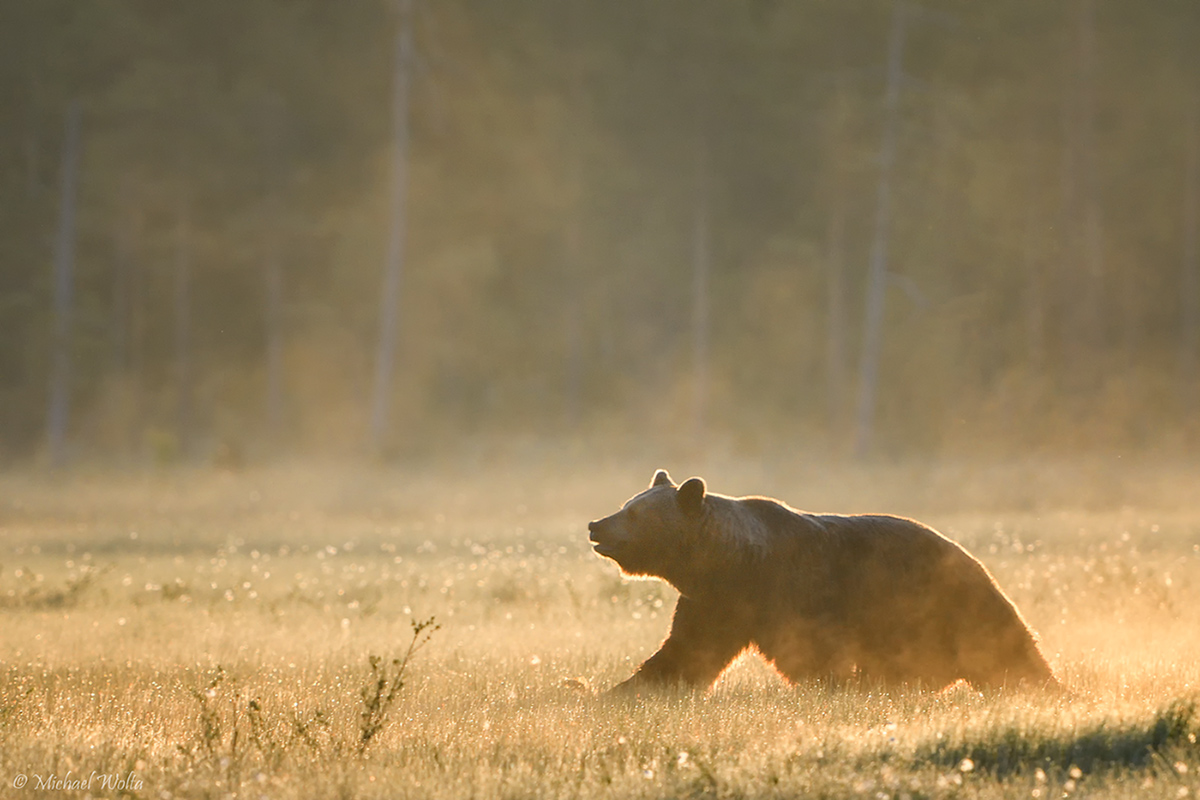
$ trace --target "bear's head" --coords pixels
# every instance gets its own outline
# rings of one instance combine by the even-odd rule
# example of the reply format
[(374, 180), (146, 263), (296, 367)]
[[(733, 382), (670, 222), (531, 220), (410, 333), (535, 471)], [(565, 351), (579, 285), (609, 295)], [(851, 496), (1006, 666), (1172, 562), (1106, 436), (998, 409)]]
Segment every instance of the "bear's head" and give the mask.
[(703, 479), (693, 477), (677, 487), (665, 470), (657, 470), (649, 488), (627, 501), (617, 513), (589, 523), (588, 528), (595, 552), (616, 562), (626, 574), (661, 577), (678, 586), (679, 570), (693, 552), (705, 511), (706, 489)]

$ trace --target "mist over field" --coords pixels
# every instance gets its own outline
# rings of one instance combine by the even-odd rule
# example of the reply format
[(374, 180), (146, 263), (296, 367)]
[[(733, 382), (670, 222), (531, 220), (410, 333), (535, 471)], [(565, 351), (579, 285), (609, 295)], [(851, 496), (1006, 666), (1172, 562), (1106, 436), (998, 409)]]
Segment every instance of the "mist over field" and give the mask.
[[(0, 797), (865, 797), (1188, 797), (1200, 790), (1200, 96), (1200, 6), (1193, 3), (824, 1), (392, 0), (163, 3), (41, 0), (0, 4)], [(645, 488), (657, 468), (704, 477), (713, 493), (772, 496), (807, 512), (900, 514), (927, 523), (977, 555), (1029, 622), (1066, 694), (785, 681), (754, 652), (740, 656), (711, 689), (606, 696), (663, 642), (678, 593), (660, 580), (631, 580), (589, 546), (587, 526)]]

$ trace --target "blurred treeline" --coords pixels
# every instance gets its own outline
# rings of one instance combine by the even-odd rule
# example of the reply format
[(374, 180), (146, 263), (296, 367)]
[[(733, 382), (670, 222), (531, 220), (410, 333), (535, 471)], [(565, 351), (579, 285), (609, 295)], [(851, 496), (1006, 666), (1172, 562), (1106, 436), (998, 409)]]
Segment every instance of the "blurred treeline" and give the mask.
[[(467, 437), (624, 435), (664, 442), (724, 441), (759, 448), (849, 450), (854, 435), (869, 257), (875, 240), (881, 145), (891, 118), (896, 138), (886, 245), (888, 273), (871, 444), (876, 451), (1184, 446), (1197, 440), (1200, 4), (1190, 0), (1009, 0), (999, 3), (926, 2), (905, 6), (897, 113), (887, 115), (888, 43), (896, 22), (892, 0), (415, 0), (411, 17), (415, 58), (398, 68), (396, 0), (203, 0), (4, 0), (0, 5), (0, 458), (31, 458), (45, 451), (57, 329), (69, 338), (67, 445), (76, 457), (205, 457), (210, 453), (361, 452), (366, 448), (383, 271), (391, 226), (395, 79), (402, 68), (411, 86), (404, 258), (386, 450), (426, 452)], [(76, 102), (80, 125), (70, 298), (55, 295), (69, 117)]]

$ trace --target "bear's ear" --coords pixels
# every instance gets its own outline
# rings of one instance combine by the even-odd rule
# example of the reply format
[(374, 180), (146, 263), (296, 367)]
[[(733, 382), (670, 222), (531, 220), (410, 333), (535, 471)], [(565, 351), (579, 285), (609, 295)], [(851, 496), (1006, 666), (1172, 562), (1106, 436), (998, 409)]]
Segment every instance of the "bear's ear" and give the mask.
[(653, 488), (660, 486), (667, 485), (673, 486), (674, 484), (666, 470), (660, 469), (656, 471), (656, 472), (650, 486)]
[(698, 516), (701, 512), (706, 490), (705, 482), (700, 477), (693, 477), (684, 482), (677, 491), (677, 502), (684, 513), (690, 516)]

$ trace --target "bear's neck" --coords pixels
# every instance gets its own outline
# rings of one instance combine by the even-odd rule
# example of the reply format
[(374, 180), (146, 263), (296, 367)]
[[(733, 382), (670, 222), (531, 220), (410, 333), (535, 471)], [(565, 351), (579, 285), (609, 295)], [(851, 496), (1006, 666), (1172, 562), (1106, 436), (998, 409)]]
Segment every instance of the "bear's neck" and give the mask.
[(746, 571), (761, 554), (763, 542), (757, 541), (757, 531), (744, 531), (747, 520), (739, 519), (732, 506), (725, 507), (732, 499), (719, 496), (711, 496), (706, 500), (704, 514), (699, 524), (686, 538), (691, 540), (685, 554), (671, 560), (659, 575), (682, 594), (694, 599), (719, 598), (736, 584), (743, 584)]

